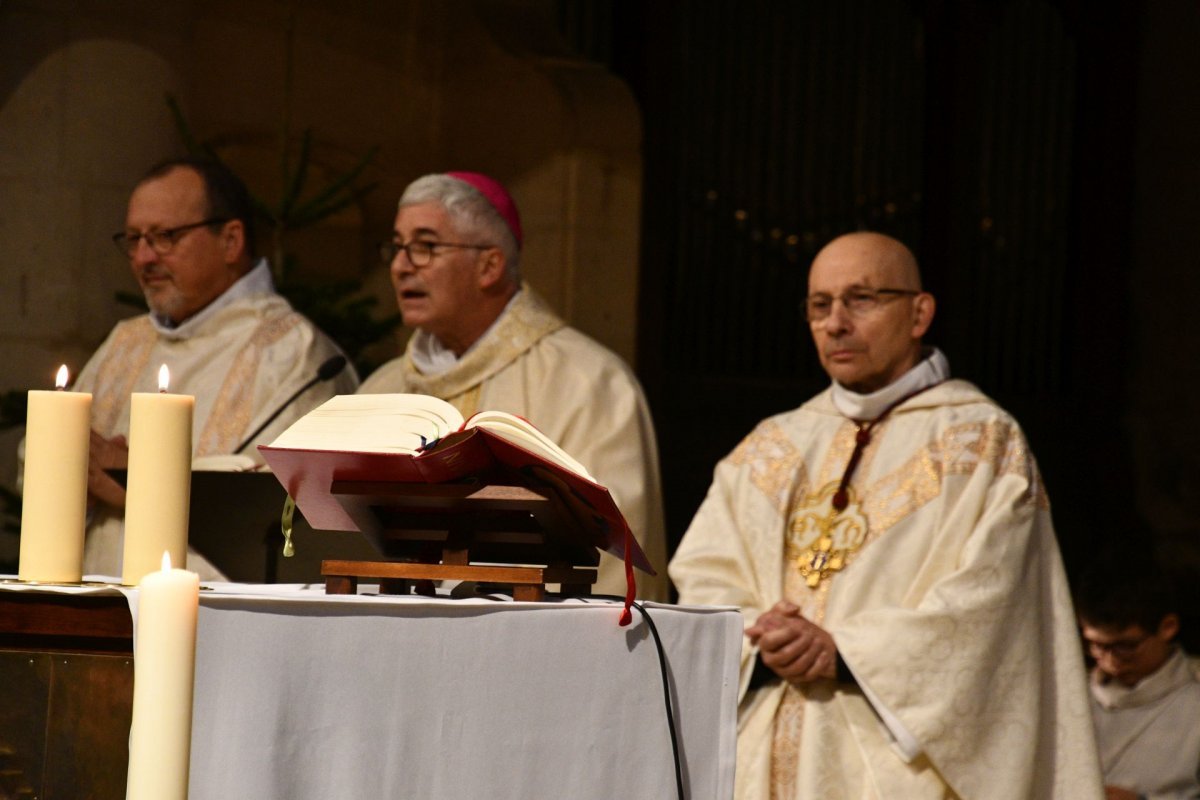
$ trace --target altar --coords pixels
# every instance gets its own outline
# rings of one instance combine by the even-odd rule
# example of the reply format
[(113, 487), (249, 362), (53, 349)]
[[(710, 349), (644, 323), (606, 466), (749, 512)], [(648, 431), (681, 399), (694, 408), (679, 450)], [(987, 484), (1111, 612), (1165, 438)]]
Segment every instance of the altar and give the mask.
[[(675, 798), (675, 768), (658, 655), (649, 627), (635, 608), (633, 624), (619, 628), (620, 603), (591, 599), (522, 603), (500, 596), (469, 598), (324, 594), (322, 588), (270, 585), (210, 584), (200, 596), (190, 780), (190, 800), (393, 797), (418, 798)], [(685, 796), (695, 800), (732, 797), (741, 616), (734, 610), (647, 604), (663, 644)]]

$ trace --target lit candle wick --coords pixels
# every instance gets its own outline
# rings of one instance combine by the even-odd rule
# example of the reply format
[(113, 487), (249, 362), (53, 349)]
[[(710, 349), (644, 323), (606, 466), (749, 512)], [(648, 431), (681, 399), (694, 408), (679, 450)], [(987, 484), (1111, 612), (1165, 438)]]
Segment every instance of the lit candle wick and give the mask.
[(169, 385), (169, 371), (167, 365), (163, 364), (160, 368), (158, 377), (159, 391), (161, 393), (166, 393)]
[(68, 381), (68, 371), (65, 364), (60, 366), (56, 376), (56, 391), (64, 391)]

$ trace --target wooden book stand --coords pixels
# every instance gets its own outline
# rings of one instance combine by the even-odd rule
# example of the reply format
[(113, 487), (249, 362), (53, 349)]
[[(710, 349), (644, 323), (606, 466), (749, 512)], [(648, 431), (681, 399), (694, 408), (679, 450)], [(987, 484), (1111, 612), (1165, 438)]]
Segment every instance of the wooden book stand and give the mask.
[(378, 579), (383, 593), (404, 594), (411, 592), (433, 595), (433, 581), (458, 580), (498, 584), (511, 588), (515, 600), (536, 601), (544, 599), (547, 583), (560, 583), (563, 596), (587, 596), (597, 577), (598, 549), (553, 492), (520, 486), (471, 482), (431, 484), (335, 481), (330, 489), (352, 520), (388, 561), (322, 561), (327, 594), (355, 594), (360, 578)]

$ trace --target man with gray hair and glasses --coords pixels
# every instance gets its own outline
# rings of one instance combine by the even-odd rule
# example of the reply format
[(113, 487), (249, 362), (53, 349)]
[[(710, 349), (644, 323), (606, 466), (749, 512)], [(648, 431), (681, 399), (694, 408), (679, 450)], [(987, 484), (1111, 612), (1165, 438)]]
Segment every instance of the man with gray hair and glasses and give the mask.
[[(389, 268), (404, 325), (416, 329), (404, 353), (372, 374), (359, 391), (372, 393), (405, 392), (433, 395), (452, 403), (466, 417), (480, 410), (499, 410), (523, 416), (583, 464), (611, 493), (658, 574), (655, 578), (639, 575), (639, 597), (666, 601), (665, 542), (657, 448), (649, 410), (636, 376), (618, 356), (565, 323), (521, 277), (519, 263), (523, 232), (514, 199), (499, 182), (478, 172), (453, 172), (425, 176), (408, 185), (401, 198), (391, 239), (381, 245), (381, 256)], [(622, 563), (603, 552), (595, 593), (625, 594), (625, 578)]]
[[(186, 157), (158, 163), (133, 187), (123, 228), (112, 239), (130, 266), (149, 307), (149, 313), (119, 322), (81, 371), (73, 388), (93, 394), (89, 497), (92, 506), (85, 548), (84, 573), (121, 575), (125, 490), (104, 470), (126, 465), (131, 393), (157, 391), (160, 365), (168, 365), (171, 392), (194, 395), (193, 456), (198, 457), (240, 453), (261, 463), (255, 443), (268, 442), (299, 417), (334, 394), (354, 392), (358, 382), (352, 367), (312, 387), (289, 404), (288, 399), (318, 373), (318, 367), (341, 354), (337, 346), (275, 291), (267, 260), (255, 257), (253, 207), (245, 186), (226, 166), (212, 159)], [(187, 566), (207, 580), (221, 575), (193, 553)], [(282, 408), (281, 412), (249, 442), (245, 439)]]
[(863, 232), (837, 237), (816, 255), (811, 268), (804, 308), (817, 354), (833, 385), (802, 406), (764, 421), (717, 467), (711, 488), (672, 560), (670, 571), (683, 603), (740, 606), (745, 617), (735, 796), (741, 800), (809, 798), (971, 799), (1100, 798), (1102, 794), (1078, 637), (1045, 492), (1034, 460), (1017, 422), (971, 384), (950, 378), (946, 356), (921, 344), (935, 311), (934, 298), (923, 290), (913, 253), (891, 237)]

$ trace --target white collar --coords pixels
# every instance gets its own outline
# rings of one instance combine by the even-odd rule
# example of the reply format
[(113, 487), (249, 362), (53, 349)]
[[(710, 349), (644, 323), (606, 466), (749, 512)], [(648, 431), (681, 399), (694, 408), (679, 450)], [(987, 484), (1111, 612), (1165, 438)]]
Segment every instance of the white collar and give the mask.
[(875, 419), (894, 403), (906, 396), (930, 387), (949, 378), (950, 370), (947, 358), (939, 349), (933, 348), (925, 358), (892, 383), (870, 394), (859, 394), (834, 381), (832, 387), (832, 401), (839, 412), (850, 419), (862, 421)]
[(446, 372), (468, 354), (493, 331), (520, 292), (519, 287), (501, 312), (485, 331), (461, 356), (457, 355), (434, 335), (420, 328), (415, 331), (412, 338), (412, 347), (409, 353), (414, 365), (421, 374), (428, 376), (437, 375)]
[(1185, 685), (1195, 679), (1186, 655), (1177, 646), (1171, 656), (1155, 671), (1130, 688), (1115, 680), (1101, 682), (1102, 676), (1098, 670), (1094, 670), (1090, 686), (1092, 697), (1104, 708), (1110, 710), (1146, 705), (1160, 699), (1181, 685)]
[(260, 258), (251, 270), (239, 279), (223, 293), (198, 312), (176, 325), (169, 319), (152, 312), (149, 316), (152, 324), (160, 335), (170, 339), (180, 340), (189, 338), (207, 320), (211, 318), (222, 309), (243, 298), (253, 295), (274, 293), (275, 289), (269, 265), (265, 258)]

